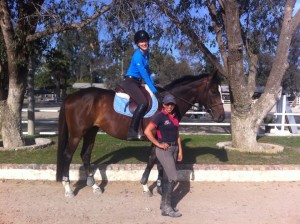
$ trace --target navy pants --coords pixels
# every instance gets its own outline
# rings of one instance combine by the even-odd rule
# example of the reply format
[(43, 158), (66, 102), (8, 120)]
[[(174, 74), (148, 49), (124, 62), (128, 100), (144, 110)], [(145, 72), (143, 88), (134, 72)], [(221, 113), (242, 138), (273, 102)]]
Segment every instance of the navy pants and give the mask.
[(131, 98), (139, 105), (143, 104), (144, 105), (147, 107), (148, 105), (147, 99), (146, 98), (140, 89), (141, 83), (141, 82), (135, 79), (129, 78), (125, 78), (122, 84), (121, 85), (123, 89), (124, 89), (126, 93), (130, 95)]

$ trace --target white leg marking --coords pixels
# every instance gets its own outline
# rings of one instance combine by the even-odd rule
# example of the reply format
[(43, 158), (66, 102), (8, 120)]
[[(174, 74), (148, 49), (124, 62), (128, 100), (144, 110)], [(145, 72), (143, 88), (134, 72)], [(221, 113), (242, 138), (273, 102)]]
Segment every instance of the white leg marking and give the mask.
[(75, 196), (71, 188), (70, 183), (69, 181), (62, 181), (63, 187), (64, 185), (65, 193), (65, 197), (71, 198)]
[(153, 196), (152, 192), (150, 191), (146, 183), (144, 186), (143, 184), (143, 193), (144, 195), (149, 197)]
[(93, 192), (98, 195), (102, 194), (102, 191), (100, 187), (95, 183), (92, 187), (93, 188)]

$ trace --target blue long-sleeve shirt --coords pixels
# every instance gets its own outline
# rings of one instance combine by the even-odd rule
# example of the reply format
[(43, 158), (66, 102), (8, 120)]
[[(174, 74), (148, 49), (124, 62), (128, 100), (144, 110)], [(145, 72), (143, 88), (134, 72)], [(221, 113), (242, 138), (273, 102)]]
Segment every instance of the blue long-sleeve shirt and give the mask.
[(151, 74), (149, 64), (149, 52), (147, 51), (145, 56), (139, 48), (138, 50), (136, 50), (132, 57), (132, 59), (128, 70), (125, 76), (131, 76), (136, 78), (143, 79), (153, 93), (156, 93), (157, 91), (154, 85), (154, 82), (150, 75)]

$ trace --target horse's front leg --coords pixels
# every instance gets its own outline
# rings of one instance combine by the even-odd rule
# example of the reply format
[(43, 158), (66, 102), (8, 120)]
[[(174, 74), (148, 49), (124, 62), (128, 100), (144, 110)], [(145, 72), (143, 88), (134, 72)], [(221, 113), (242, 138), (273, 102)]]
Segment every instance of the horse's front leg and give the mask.
[(96, 134), (98, 129), (95, 128), (91, 130), (84, 136), (82, 149), (81, 153), (81, 157), (84, 165), (87, 178), (87, 183), (86, 181), (87, 186), (92, 187), (95, 194), (100, 194), (103, 192), (102, 191), (98, 185), (96, 183), (94, 177), (94, 172), (92, 168), (91, 167), (90, 161), (91, 159), (91, 154), (94, 144)]
[(64, 176), (62, 182), (65, 192), (65, 197), (72, 198), (75, 196), (73, 191), (70, 185), (70, 182), (69, 177)]
[(140, 182), (143, 186), (143, 193), (148, 196), (152, 196), (152, 193), (149, 188), (147, 184), (148, 180), (151, 170), (153, 167), (156, 161), (155, 147), (156, 146), (152, 144), (151, 147), (151, 149), (147, 164), (147, 165), (140, 181)]

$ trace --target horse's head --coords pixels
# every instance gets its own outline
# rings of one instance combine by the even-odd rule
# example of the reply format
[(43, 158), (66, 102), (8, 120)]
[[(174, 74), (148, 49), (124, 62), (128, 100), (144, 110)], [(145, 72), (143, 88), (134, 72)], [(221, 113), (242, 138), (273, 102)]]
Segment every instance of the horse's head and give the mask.
[(207, 112), (211, 115), (213, 120), (217, 122), (222, 122), (225, 118), (225, 114), (222, 101), (221, 96), (219, 89), (220, 80), (217, 74), (202, 74), (198, 76), (184, 76), (178, 79), (174, 80), (169, 84), (162, 88), (163, 92), (165, 91), (169, 92), (175, 96), (179, 110), (178, 113), (180, 119), (195, 103), (199, 103), (205, 107)]
[(211, 115), (213, 120), (217, 122), (222, 122), (225, 118), (225, 113), (222, 100), (221, 94), (219, 89), (220, 83), (221, 83), (216, 71), (216, 73), (207, 75), (205, 82), (205, 92), (201, 91), (202, 96), (199, 97), (200, 102), (205, 108), (207, 112)]

